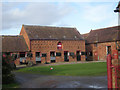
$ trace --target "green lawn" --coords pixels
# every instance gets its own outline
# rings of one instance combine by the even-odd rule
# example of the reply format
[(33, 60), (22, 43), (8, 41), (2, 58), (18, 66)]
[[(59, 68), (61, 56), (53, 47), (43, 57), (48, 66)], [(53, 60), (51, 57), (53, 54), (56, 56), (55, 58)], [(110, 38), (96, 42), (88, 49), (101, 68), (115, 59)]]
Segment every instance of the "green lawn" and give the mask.
[[(20, 69), (15, 72), (18, 72), (33, 73), (44, 75), (58, 75), (73, 76), (96, 76), (103, 75), (107, 75), (107, 69), (106, 62), (95, 62), (93, 63), (87, 63), (71, 64), (62, 65), (50, 66), (45, 66), (29, 67)], [(53, 67), (53, 70), (50, 70), (51, 67)]]
[(3, 84), (2, 86), (3, 90), (5, 88), (19, 88), (19, 84), (17, 83), (14, 83), (10, 84)]

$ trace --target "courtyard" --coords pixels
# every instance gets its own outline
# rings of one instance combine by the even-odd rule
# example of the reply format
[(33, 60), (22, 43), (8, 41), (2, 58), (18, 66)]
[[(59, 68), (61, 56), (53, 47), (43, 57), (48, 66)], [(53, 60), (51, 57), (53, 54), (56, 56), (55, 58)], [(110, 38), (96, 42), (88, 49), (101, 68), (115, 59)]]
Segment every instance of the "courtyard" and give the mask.
[(14, 71), (15, 77), (17, 81), (20, 85), (19, 84), (19, 88), (93, 88), (97, 89), (102, 88), (107, 88), (107, 69), (106, 62), (79, 62), (77, 63), (72, 63), (66, 64), (68, 63), (62, 63), (62, 65), (57, 63), (55, 64), (37, 65), (38, 66), (28, 67), (21, 68), (19, 69)]
[(70, 64), (64, 63), (59, 64), (55, 63), (57, 64), (53, 64), (41, 65), (41, 64), (37, 66), (23, 68), (16, 71), (17, 72), (31, 73), (45, 75), (57, 75), (72, 76), (94, 76), (107, 75), (107, 69), (106, 62), (88, 62), (90, 63), (86, 62), (78, 62), (76, 63), (68, 63)]

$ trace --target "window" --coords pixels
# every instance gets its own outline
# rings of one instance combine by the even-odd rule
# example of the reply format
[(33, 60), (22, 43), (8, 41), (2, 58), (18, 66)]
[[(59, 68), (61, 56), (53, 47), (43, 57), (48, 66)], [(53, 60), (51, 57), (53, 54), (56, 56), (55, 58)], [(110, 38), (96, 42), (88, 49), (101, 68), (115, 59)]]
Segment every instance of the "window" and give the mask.
[(85, 52), (81, 52), (81, 55), (86, 55), (86, 53)]
[(45, 53), (41, 55), (43, 56), (41, 57), (47, 57), (47, 54)]
[(36, 52), (36, 57), (40, 57), (40, 52)]
[(27, 57), (33, 57), (33, 54), (30, 52), (28, 52), (27, 55)]
[(25, 52), (20, 52), (20, 57), (25, 57)]
[(4, 53), (7, 55), (10, 55), (10, 53), (8, 52)]
[(60, 52), (56, 52), (56, 56), (61, 56), (61, 53)]
[(74, 52), (70, 52), (70, 56), (74, 56)]
[(13, 60), (15, 60), (19, 57), (18, 56), (17, 54), (12, 54)]
[(62, 49), (62, 43), (60, 42), (58, 42), (57, 47), (57, 49)]
[(110, 54), (111, 54), (111, 46), (107, 46), (107, 55)]
[(93, 51), (89, 52), (89, 56), (92, 56), (92, 52)]
[(55, 52), (50, 52), (50, 56), (55, 57)]
[(14, 60), (18, 59), (17, 58), (17, 54), (14, 54)]

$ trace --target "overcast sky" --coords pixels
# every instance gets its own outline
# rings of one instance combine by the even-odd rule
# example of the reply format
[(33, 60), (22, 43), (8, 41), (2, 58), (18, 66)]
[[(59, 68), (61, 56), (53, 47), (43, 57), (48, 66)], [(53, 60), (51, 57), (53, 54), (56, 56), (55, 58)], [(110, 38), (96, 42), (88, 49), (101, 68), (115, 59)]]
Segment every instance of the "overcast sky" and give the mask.
[(0, 33), (0, 34), (5, 35), (18, 35), (20, 32), (22, 25), (22, 24), (29, 25), (51, 26), (62, 27), (76, 27), (78, 31), (82, 34), (87, 33), (92, 29), (92, 30), (96, 29), (109, 27), (118, 25), (118, 14), (116, 13), (114, 13), (114, 8), (115, 9), (118, 3), (117, 1), (115, 2), (3, 2), (2, 5), (2, 33)]

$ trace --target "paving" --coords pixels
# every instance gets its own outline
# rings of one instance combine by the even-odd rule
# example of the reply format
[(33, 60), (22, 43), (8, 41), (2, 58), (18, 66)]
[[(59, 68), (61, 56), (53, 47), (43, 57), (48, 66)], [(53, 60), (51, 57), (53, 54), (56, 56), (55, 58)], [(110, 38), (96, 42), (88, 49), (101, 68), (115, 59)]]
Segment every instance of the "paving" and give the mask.
[(107, 76), (94, 76), (96, 77), (90, 76), (58, 76), (48, 75), (32, 74), (18, 72), (14, 72), (15, 76), (16, 74), (16, 79), (20, 84), (20, 88), (88, 88), (101, 89), (103, 88), (107, 90)]

